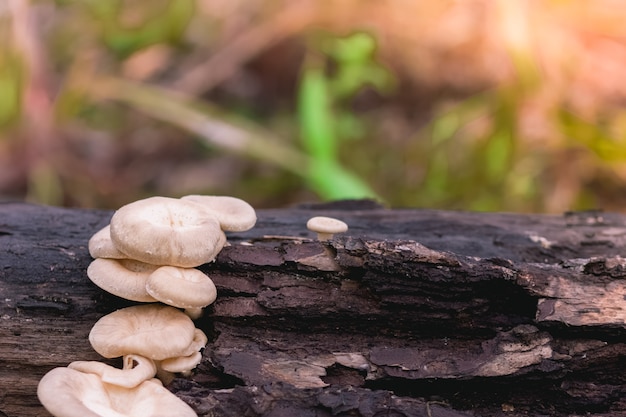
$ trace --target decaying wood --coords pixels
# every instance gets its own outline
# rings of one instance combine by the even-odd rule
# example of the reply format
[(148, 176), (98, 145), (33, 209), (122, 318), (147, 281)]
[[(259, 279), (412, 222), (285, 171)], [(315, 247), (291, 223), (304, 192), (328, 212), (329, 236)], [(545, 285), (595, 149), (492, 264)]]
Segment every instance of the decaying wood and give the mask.
[[(201, 363), (190, 377), (177, 377), (168, 387), (203, 416), (405, 416), (626, 415), (625, 384), (626, 258), (626, 216), (599, 212), (571, 213), (563, 216), (469, 213), (420, 210), (384, 210), (371, 203), (347, 203), (258, 212), (259, 222), (251, 231), (229, 235), (229, 243), (215, 262), (201, 267), (218, 286), (218, 300), (197, 323), (210, 337)], [(108, 223), (112, 212), (55, 208), (17, 203), (0, 203), (0, 416), (46, 416), (35, 395), (37, 382), (49, 369), (77, 360), (102, 360), (90, 347), (86, 336), (98, 317), (131, 303), (108, 294), (91, 284), (84, 273), (91, 259), (87, 250), (87, 238)], [(328, 215), (347, 221), (351, 230), (329, 242), (317, 242), (304, 225), (312, 215)]]

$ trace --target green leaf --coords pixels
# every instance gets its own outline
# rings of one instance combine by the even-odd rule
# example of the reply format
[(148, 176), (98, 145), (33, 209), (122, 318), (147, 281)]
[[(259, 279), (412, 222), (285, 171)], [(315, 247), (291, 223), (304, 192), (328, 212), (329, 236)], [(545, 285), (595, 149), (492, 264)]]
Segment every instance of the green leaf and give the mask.
[(513, 141), (510, 130), (505, 129), (501, 129), (497, 131), (490, 137), (484, 150), (484, 165), (488, 178), (495, 183), (500, 182), (506, 175), (510, 165), (513, 149)]
[(310, 162), (309, 171), (309, 182), (312, 189), (322, 198), (326, 200), (355, 199), (371, 198), (380, 200), (380, 198), (369, 186), (354, 174), (346, 170), (336, 162), (325, 160), (314, 160)]
[(300, 133), (304, 148), (313, 159), (335, 160), (337, 152), (337, 143), (334, 130), (334, 121), (331, 112), (331, 99), (328, 93), (327, 82), (322, 70), (318, 68), (308, 68), (304, 70), (300, 84), (298, 102), (298, 113), (300, 124)]
[(568, 112), (563, 112), (561, 115), (562, 127), (565, 134), (576, 143), (581, 144), (598, 156), (602, 161), (610, 163), (620, 163), (626, 161), (626, 140), (619, 138), (614, 138), (599, 124), (586, 121)]
[(356, 63), (361, 63), (370, 59), (374, 53), (376, 48), (376, 40), (372, 35), (364, 32), (358, 32), (342, 38), (335, 39), (327, 46), (326, 51), (327, 53), (338, 61)]
[(460, 124), (459, 118), (457, 112), (447, 112), (449, 113), (441, 114), (432, 121), (432, 131), (431, 138), (433, 146), (443, 143), (452, 138), (459, 128)]
[(19, 117), (20, 113), (22, 98), (22, 73), (20, 63), (15, 60), (8, 60), (0, 63), (0, 128), (16, 122)]
[(155, 13), (155, 6), (150, 3), (132, 5), (136, 7), (144, 7), (137, 13), (144, 13), (139, 23), (130, 27), (120, 22), (120, 15), (123, 11), (124, 3), (117, 0), (98, 1), (87, 2), (91, 12), (101, 26), (103, 39), (107, 46), (121, 57), (126, 57), (139, 50), (153, 44), (175, 42), (181, 38), (195, 12), (195, 0), (170, 0)]

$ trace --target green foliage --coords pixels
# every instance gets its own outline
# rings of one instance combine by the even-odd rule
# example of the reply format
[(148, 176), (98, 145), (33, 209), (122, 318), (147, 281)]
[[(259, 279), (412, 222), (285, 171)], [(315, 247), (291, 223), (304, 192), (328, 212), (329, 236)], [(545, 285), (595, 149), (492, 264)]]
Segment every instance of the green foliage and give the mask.
[(18, 57), (14, 54), (8, 52), (0, 56), (0, 129), (13, 125), (17, 122), (20, 115), (22, 100), (24, 78), (23, 74), (24, 68)]
[(383, 67), (375, 60), (376, 40), (371, 34), (363, 32), (358, 32), (345, 37), (332, 36), (323, 38), (320, 50), (326, 54), (328, 58), (334, 61), (336, 65), (335, 71), (328, 80), (330, 90), (337, 100), (349, 99), (365, 86), (369, 85), (381, 92), (390, 93), (394, 85), (393, 78), (387, 69)]
[[(195, 0), (164, 0), (139, 3), (135, 2), (128, 7), (123, 0), (90, 0), (85, 3), (95, 19), (99, 24), (103, 41), (109, 48), (121, 57), (125, 57), (140, 49), (154, 44), (176, 42), (180, 40), (194, 14)], [(132, 14), (132, 19), (124, 19), (124, 14)], [(131, 7), (135, 8), (129, 11)]]
[(298, 108), (304, 149), (315, 159), (327, 161), (335, 161), (337, 157), (337, 141), (332, 111), (332, 98), (328, 86), (327, 79), (321, 68), (314, 67), (309, 64), (304, 71), (300, 82)]
[(586, 121), (570, 112), (562, 111), (560, 114), (560, 121), (563, 131), (571, 141), (573, 145), (583, 146), (588, 149), (599, 158), (603, 161), (609, 163), (621, 163), (626, 162), (626, 137), (616, 138), (609, 132), (607, 128), (600, 123), (592, 123)]
[[(252, 22), (245, 37), (230, 33), (220, 38), (221, 17), (208, 17), (197, 11), (197, 0), (44, 0), (36, 3), (54, 2), (54, 16), (48, 20), (59, 27), (41, 29), (41, 61), (20, 50), (22, 44), (13, 37), (9, 11), (0, 22), (0, 133), (4, 139), (12, 135), (25, 143), (3, 141), (4, 148), (29, 156), (45, 153), (27, 147), (43, 143), (23, 138), (32, 134), (30, 117), (42, 115), (36, 110), (25, 112), (26, 99), (53, 98), (50, 118), (59, 125), (52, 127), (58, 160), (23, 163), (28, 177), (19, 179), (28, 186), (27, 195), (35, 200), (61, 205), (63, 194), (86, 195), (109, 190), (115, 172), (138, 158), (148, 165), (154, 155), (193, 146), (192, 155), (209, 165), (230, 152), (237, 157), (238, 182), (259, 193), (251, 200), (290, 202), (312, 194), (324, 200), (367, 197), (387, 201), (390, 205), (460, 209), (532, 211), (554, 210), (548, 203), (557, 187), (567, 186), (568, 209), (586, 209), (598, 204), (596, 189), (588, 188), (596, 173), (626, 179), (626, 112), (614, 104), (582, 116), (573, 112), (558, 94), (546, 94), (552, 102), (541, 102), (537, 112), (545, 136), (529, 138), (520, 121), (527, 110), (545, 97), (536, 93), (549, 88), (533, 53), (523, 48), (509, 50), (513, 74), (507, 81), (469, 96), (462, 92), (416, 97), (429, 88), (395, 95), (402, 81), (442, 80), (427, 71), (411, 80), (411, 74), (395, 74), (377, 61), (377, 36), (359, 31), (346, 36), (313, 30), (289, 35), (305, 42), (305, 57), (300, 66), (295, 90), (282, 83), (276, 108), (263, 108), (266, 97), (254, 96), (268, 93), (257, 85), (268, 72), (291, 67), (280, 62), (253, 74), (254, 61), (268, 47), (252, 35), (280, 36), (281, 31), (254, 24), (267, 16), (252, 13), (241, 20)], [(169, 89), (187, 72), (209, 61), (217, 71), (231, 72), (229, 81), (206, 94), (201, 88), (189, 98)], [(101, 185), (71, 191), (72, 178), (81, 177), (81, 184), (90, 184), (92, 167), (88, 160), (81, 175), (69, 175), (84, 151), (86, 160), (101, 150), (112, 153), (100, 160), (116, 157), (116, 167), (105, 169)], [(129, 82), (129, 63), (156, 68), (143, 81)], [(570, 154), (575, 154), (583, 168), (568, 171)], [(148, 178), (127, 186), (140, 188), (156, 180)], [(36, 80), (30, 79), (42, 69), (51, 72)], [(222, 62), (213, 62), (207, 51), (215, 51)], [(71, 166), (71, 152), (81, 153)], [(426, 102), (419, 112), (409, 107)], [(374, 110), (366, 99), (376, 96)], [(251, 48), (240, 39), (253, 39)], [(145, 50), (154, 44), (168, 47)], [(108, 204), (107, 197), (101, 197), (99, 204)], [(236, 89), (240, 97), (228, 96)], [(30, 67), (43, 61), (43, 68)], [(164, 124), (178, 128), (163, 129)]]
[[(323, 37), (321, 51), (327, 55), (323, 55), (317, 50), (311, 50), (304, 64), (298, 91), (298, 118), (300, 122), (300, 135), (304, 149), (311, 160), (309, 165), (307, 178), (311, 187), (324, 199), (367, 198), (381, 199), (367, 182), (348, 170), (342, 163), (340, 152), (341, 142), (350, 139), (357, 139), (364, 130), (364, 122), (349, 108), (349, 100), (365, 86), (370, 85), (381, 90), (390, 90), (391, 78), (387, 71), (374, 61), (375, 41), (369, 34), (357, 33), (343, 38), (331, 37)], [(335, 71), (330, 74), (326, 67), (330, 61), (335, 65)]]
[[(424, 143), (422, 151), (425, 164), (427, 168), (420, 191), (410, 204), (434, 207), (468, 208), (484, 211), (502, 209), (501, 198), (507, 198), (511, 201), (532, 198), (530, 189), (517, 181), (518, 173), (516, 167), (520, 158), (517, 147), (520, 143), (513, 116), (515, 109), (511, 107), (508, 95), (496, 90), (491, 92), (476, 95), (435, 113), (428, 125), (420, 131), (415, 139)], [(485, 125), (482, 129), (472, 130), (471, 125), (479, 120)]]

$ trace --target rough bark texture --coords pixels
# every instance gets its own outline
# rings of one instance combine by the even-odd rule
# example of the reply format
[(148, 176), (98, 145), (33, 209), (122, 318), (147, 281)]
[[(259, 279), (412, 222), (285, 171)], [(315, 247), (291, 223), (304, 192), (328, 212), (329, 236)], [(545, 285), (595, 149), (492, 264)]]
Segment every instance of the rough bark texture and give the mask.
[[(232, 234), (216, 262), (200, 268), (212, 277), (218, 288), (218, 300), (196, 323), (210, 338), (200, 365), (190, 377), (176, 378), (168, 387), (203, 416), (407, 416), (626, 415), (625, 383), (626, 259), (626, 216), (592, 212), (556, 216), (468, 213), (419, 210), (386, 210), (366, 202), (333, 205), (258, 211), (258, 225), (249, 232)], [(98, 317), (131, 303), (103, 292), (87, 279), (85, 270), (91, 261), (87, 248), (88, 237), (107, 224), (112, 212), (44, 207), (17, 203), (0, 203), (0, 416), (47, 416), (35, 395), (37, 382), (49, 369), (77, 360), (103, 360), (91, 348), (86, 336)], [(303, 226), (312, 215), (329, 215), (348, 222), (351, 230), (329, 242), (319, 242)]]

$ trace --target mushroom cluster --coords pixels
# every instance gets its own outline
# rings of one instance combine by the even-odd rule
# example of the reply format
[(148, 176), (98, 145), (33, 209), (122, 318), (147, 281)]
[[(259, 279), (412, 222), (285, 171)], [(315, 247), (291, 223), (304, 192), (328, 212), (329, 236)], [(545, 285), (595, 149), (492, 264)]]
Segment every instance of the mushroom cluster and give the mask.
[(133, 301), (144, 302), (161, 302), (184, 310), (194, 319), (199, 317), (203, 308), (212, 303), (216, 297), (216, 289), (209, 277), (194, 267), (213, 261), (226, 242), (225, 231), (244, 231), (253, 227), (256, 222), (256, 212), (247, 202), (233, 197), (190, 195), (179, 199), (164, 197), (153, 197), (133, 202), (118, 209), (111, 218), (110, 224), (95, 234), (89, 241), (89, 251), (94, 260), (88, 268), (87, 275), (96, 285), (113, 294)]
[[(88, 267), (87, 275), (96, 285), (117, 296), (144, 303), (118, 310), (99, 319), (90, 332), (89, 340), (95, 351), (106, 358), (122, 357), (122, 370), (98, 361), (74, 361), (65, 368), (54, 368), (40, 380), (37, 394), (44, 407), (56, 417), (86, 416), (93, 417), (124, 416), (128, 415), (163, 416), (164, 409), (171, 416), (197, 416), (192, 409), (162, 386), (162, 381), (169, 381), (175, 373), (189, 373), (201, 360), (201, 351), (207, 343), (207, 337), (193, 322), (216, 298), (217, 292), (212, 280), (196, 267), (214, 260), (227, 241), (224, 231), (246, 231), (256, 224), (256, 213), (248, 203), (234, 197), (190, 195), (180, 198), (153, 197), (127, 204), (115, 212), (109, 225), (96, 233), (89, 241), (89, 251), (94, 260)], [(139, 414), (134, 411), (135, 404), (143, 404)]]

